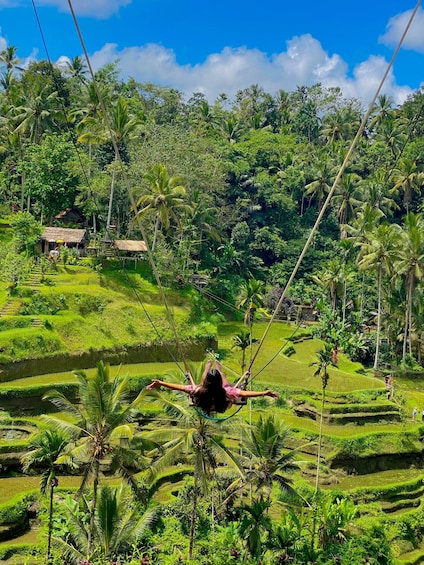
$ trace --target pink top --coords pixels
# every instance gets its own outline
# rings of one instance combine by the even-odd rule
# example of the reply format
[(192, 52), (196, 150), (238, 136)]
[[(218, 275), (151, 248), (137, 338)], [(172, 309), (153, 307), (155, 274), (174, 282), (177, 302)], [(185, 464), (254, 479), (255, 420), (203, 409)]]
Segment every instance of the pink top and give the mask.
[[(227, 400), (230, 402), (235, 402), (240, 396), (241, 389), (230, 385), (227, 385), (223, 387), (226, 393)], [(195, 396), (197, 391), (200, 387), (199, 385), (186, 385), (185, 390), (188, 394)]]

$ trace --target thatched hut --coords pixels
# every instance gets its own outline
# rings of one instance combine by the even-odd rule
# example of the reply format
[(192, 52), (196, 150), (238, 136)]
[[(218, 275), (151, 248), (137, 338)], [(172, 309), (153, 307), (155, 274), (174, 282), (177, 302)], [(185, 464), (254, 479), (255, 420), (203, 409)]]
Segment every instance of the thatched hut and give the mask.
[(77, 229), (53, 227), (46, 227), (42, 233), (38, 247), (41, 254), (48, 255), (53, 250), (62, 245), (66, 245), (70, 249), (77, 249), (80, 256), (86, 256), (86, 249), (88, 241), (86, 231), (85, 229)]

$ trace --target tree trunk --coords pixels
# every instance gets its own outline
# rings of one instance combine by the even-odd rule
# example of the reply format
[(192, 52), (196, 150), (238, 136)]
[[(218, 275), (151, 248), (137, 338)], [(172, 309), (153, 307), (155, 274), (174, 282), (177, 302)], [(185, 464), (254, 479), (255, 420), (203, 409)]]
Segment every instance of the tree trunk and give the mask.
[(48, 529), (47, 550), (46, 557), (46, 561), (47, 565), (51, 564), (51, 542), (53, 526), (53, 505), (54, 489), (55, 485), (54, 481), (57, 479), (52, 479), (50, 483), (50, 493), (49, 508)]
[(109, 199), (108, 212), (107, 219), (106, 228), (109, 229), (111, 224), (111, 219), (113, 200), (114, 196), (115, 178), (115, 173), (118, 160), (118, 156), (116, 155), (115, 154), (114, 166), (113, 166), (111, 182), (111, 186)]
[(190, 561), (193, 557), (194, 543), (196, 528), (197, 509), (198, 487), (198, 477), (197, 464), (194, 473), (194, 483), (193, 498), (193, 502), (191, 518), (190, 526), (189, 543), (188, 558)]
[(154, 231), (154, 235), (152, 245), (152, 253), (154, 252), (156, 244), (157, 236), (159, 228), (160, 222), (160, 218), (159, 214), (157, 214), (155, 224)]
[(313, 507), (312, 532), (311, 547), (313, 552), (315, 549), (316, 528), (317, 516), (317, 506), (318, 502), (317, 500), (319, 487), (320, 467), (321, 452), (322, 436), (323, 418), (323, 414), (325, 402), (325, 388), (323, 388), (322, 393), (321, 413), (320, 418), (319, 435), (317, 455), (316, 477), (315, 484), (315, 489)]
[(382, 268), (379, 264), (378, 271), (378, 294), (377, 317), (377, 323), (376, 340), (376, 344), (374, 364), (374, 371), (377, 371), (378, 367), (379, 353), (380, 340), (381, 324), (381, 290)]
[(90, 512), (90, 516), (88, 536), (87, 545), (87, 560), (90, 559), (93, 542), (94, 532), (95, 513), (96, 509), (97, 501), (97, 496), (99, 481), (99, 476), (100, 464), (99, 460), (96, 460), (94, 466), (93, 489), (93, 495)]

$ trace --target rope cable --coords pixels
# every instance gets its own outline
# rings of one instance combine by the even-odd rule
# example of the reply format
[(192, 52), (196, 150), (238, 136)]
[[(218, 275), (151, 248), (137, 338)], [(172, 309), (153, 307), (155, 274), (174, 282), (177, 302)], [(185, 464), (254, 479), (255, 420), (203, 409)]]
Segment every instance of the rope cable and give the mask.
[(105, 122), (115, 153), (115, 159), (119, 162), (134, 215), (143, 238), (145, 242), (150, 264), (156, 280), (161, 298), (165, 306), (169, 323), (173, 332), (176, 344), (180, 357), (183, 362), (186, 372), (190, 372), (188, 366), (177, 331), (174, 319), (171, 313), (164, 291), (154, 259), (152, 251), (148, 243), (144, 228), (140, 219), (137, 206), (132, 191), (129, 187), (118, 145), (108, 117), (107, 110), (97, 82), (79, 25), (73, 8), (72, 1), (68, 0), (68, 4), (87, 63), (94, 87), (96, 91), (103, 114)]
[(410, 17), (389, 63), (376, 91), (362, 120), (358, 130), (348, 150), (325, 201), (311, 230), (300, 255), (288, 280), (278, 303), (253, 356), (249, 369), (251, 368), (258, 355), (272, 324), (275, 320), (277, 313), (281, 306), (294, 279), (306, 253), (320, 224), (325, 212), (355, 147), (363, 132), (370, 115), (374, 107), (375, 102), (391, 69), (403, 42), (421, 3), (421, 0), (418, 1)]
[[(155, 332), (161, 344), (167, 351), (172, 361), (176, 364), (180, 371), (184, 372), (168, 344), (162, 336), (157, 327), (154, 321), (147, 310), (142, 300), (136, 287), (133, 283), (125, 266), (124, 260), (121, 261), (124, 274), (128, 283), (132, 289), (136, 298), (148, 320)], [(50, 56), (37, 8), (34, 1), (32, 0), (32, 4), (42, 41), (50, 67), (53, 82), (57, 81), (53, 71), (54, 67)], [(81, 153), (74, 136), (71, 136), (72, 143), (76, 152), (83, 176), (91, 192), (91, 185), (90, 180), (81, 157)], [(66, 120), (66, 124), (69, 132), (70, 125), (63, 99), (59, 96), (59, 102)], [(113, 248), (115, 259), (120, 260), (117, 249)]]

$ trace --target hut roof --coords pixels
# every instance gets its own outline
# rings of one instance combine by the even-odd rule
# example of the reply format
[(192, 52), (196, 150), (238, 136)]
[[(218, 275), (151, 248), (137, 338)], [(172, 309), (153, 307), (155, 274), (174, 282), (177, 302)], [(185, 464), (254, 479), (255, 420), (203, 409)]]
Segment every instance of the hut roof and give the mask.
[(60, 242), (73, 244), (77, 244), (81, 243), (85, 238), (86, 230), (84, 229), (58, 228), (60, 227), (46, 227), (40, 239), (50, 242), (48, 243), (55, 243)]
[(147, 247), (144, 241), (140, 240), (122, 240), (116, 239), (114, 243), (115, 248), (121, 251), (139, 252), (143, 252), (147, 251)]

